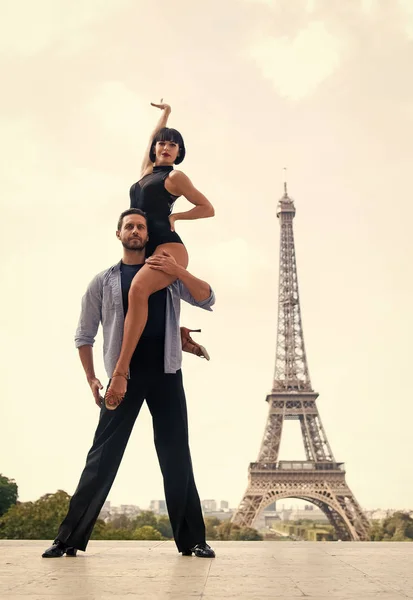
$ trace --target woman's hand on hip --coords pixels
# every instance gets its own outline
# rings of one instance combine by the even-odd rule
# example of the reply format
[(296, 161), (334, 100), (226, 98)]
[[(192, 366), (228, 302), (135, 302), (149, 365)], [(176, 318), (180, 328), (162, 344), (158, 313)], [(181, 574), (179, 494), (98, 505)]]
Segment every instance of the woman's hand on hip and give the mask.
[(175, 223), (177, 219), (175, 214), (174, 216), (173, 214), (169, 216), (169, 221), (171, 229), (171, 231), (175, 231)]

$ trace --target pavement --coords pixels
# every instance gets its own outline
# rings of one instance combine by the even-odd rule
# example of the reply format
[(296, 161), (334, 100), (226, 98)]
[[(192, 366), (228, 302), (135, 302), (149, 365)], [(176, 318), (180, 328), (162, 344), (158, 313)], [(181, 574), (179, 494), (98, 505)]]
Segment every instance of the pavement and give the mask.
[(227, 600), (302, 599), (333, 600), (399, 600), (413, 597), (413, 543), (381, 542), (210, 542), (218, 555), (214, 560), (179, 555), (173, 542), (129, 541), (91, 541), (86, 553), (79, 553), (76, 558), (42, 559), (41, 554), (51, 541), (0, 540), (0, 600), (56, 600), (60, 599), (89, 600)]

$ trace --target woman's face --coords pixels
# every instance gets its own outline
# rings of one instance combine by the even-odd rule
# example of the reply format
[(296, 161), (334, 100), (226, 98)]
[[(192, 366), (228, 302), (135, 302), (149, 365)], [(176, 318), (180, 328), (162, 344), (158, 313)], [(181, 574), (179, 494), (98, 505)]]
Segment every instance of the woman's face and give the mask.
[(170, 141), (157, 141), (155, 147), (155, 153), (156, 157), (155, 164), (158, 165), (173, 165), (178, 156), (179, 152), (179, 147), (177, 143)]

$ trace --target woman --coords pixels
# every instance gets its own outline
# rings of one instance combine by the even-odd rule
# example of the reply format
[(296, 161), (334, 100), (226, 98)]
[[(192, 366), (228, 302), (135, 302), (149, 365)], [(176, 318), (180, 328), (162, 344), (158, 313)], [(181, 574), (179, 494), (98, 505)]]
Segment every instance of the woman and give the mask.
[[(178, 264), (186, 268), (188, 264), (188, 256), (187, 251), (180, 237), (175, 231), (175, 222), (179, 220), (190, 220), (214, 216), (214, 208), (206, 197), (194, 187), (189, 178), (181, 171), (174, 170), (173, 165), (181, 163), (185, 156), (185, 146), (182, 136), (178, 131), (166, 127), (171, 110), (168, 104), (150, 104), (162, 110), (162, 115), (151, 137), (141, 168), (141, 179), (130, 188), (131, 207), (142, 209), (147, 214), (149, 240), (147, 247), (147, 255), (154, 255), (142, 268), (133, 279), (129, 293), (129, 306), (124, 325), (124, 333), (121, 352), (105, 397), (105, 406), (111, 410), (117, 408), (126, 393), (129, 364), (146, 323), (148, 315), (148, 299), (151, 294), (166, 287), (173, 282), (174, 278), (156, 269), (156, 256), (165, 250), (173, 256)], [(195, 206), (186, 212), (170, 214), (176, 199), (182, 195)]]

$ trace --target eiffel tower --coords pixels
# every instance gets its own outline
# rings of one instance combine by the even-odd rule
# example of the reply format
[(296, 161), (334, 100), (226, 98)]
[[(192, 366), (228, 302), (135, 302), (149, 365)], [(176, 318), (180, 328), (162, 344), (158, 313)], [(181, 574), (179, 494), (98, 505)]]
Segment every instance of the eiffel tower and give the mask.
[[(322, 510), (334, 528), (338, 539), (344, 540), (361, 541), (369, 539), (369, 522), (346, 482), (344, 463), (336, 462), (320, 419), (316, 401), (318, 397), (311, 384), (305, 349), (301, 316), (293, 227), (295, 212), (294, 201), (288, 196), (286, 183), (284, 183), (284, 195), (279, 202), (277, 213), (281, 228), (278, 320), (275, 374), (272, 389), (266, 400), (269, 404), (269, 413), (257, 462), (250, 463), (247, 489), (231, 521), (241, 526), (252, 526), (261, 511), (275, 501), (293, 497), (312, 503)], [(278, 461), (284, 420), (299, 420), (306, 457), (306, 461)]]

